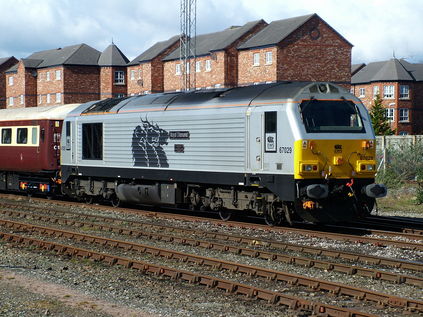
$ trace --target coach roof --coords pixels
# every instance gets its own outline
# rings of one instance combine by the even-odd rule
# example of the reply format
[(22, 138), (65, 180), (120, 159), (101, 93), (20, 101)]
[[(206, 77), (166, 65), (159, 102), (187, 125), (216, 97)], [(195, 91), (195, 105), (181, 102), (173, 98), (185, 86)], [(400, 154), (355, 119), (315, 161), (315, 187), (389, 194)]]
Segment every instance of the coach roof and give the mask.
[(77, 108), (81, 104), (66, 104), (66, 105), (39, 107), (3, 109), (0, 110), (0, 122), (9, 121), (32, 120), (39, 120), (43, 119), (52, 120), (63, 120), (69, 112)]

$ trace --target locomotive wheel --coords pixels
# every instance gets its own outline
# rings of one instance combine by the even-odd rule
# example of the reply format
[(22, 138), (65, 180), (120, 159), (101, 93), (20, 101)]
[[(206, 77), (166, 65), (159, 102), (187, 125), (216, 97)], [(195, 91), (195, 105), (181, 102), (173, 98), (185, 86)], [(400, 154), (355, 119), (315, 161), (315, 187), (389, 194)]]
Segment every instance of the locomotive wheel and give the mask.
[(264, 215), (264, 219), (267, 225), (271, 226), (275, 226), (279, 225), (283, 222), (284, 218), (281, 208), (275, 208), (273, 205)]
[(119, 198), (115, 195), (114, 195), (111, 199), (110, 201), (112, 206), (116, 208), (120, 206), (121, 204), (121, 202)]
[(219, 213), (220, 218), (224, 221), (228, 221), (231, 217), (232, 216), (232, 212), (231, 212), (227, 210), (220, 210)]

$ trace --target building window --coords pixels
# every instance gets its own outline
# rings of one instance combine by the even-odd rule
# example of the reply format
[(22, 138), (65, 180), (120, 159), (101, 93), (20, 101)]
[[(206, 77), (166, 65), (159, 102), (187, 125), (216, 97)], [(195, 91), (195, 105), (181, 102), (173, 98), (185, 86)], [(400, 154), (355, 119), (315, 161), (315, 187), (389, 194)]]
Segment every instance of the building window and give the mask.
[(135, 80), (136, 74), (136, 70), (131, 70), (130, 76), (131, 80)]
[(402, 122), (409, 122), (409, 109), (405, 108), (400, 108), (399, 111), (399, 121)]
[(196, 61), (196, 72), (201, 72), (201, 61)]
[(14, 77), (12, 76), (10, 76), (8, 82), (9, 86), (12, 86), (14, 83)]
[(176, 64), (175, 69), (176, 76), (177, 75), (181, 75), (181, 64)]
[(389, 99), (394, 99), (394, 86), (392, 85), (387, 85), (389, 86), (384, 86), (384, 98)]
[(350, 89), (350, 93), (353, 94), (354, 94), (354, 88), (352, 86)]
[(253, 56), (253, 66), (259, 66), (260, 64), (260, 54), (258, 53), (254, 53)]
[(13, 106), (14, 104), (14, 97), (9, 97), (9, 106)]
[(408, 132), (406, 131), (403, 131), (399, 132), (399, 135), (408, 135)]
[(39, 104), (43, 103), (42, 102), (42, 96), (40, 93), (39, 98)]
[(60, 70), (56, 70), (55, 73), (55, 79), (57, 80), (61, 80), (61, 71)]
[(24, 103), (24, 95), (20, 95), (20, 104), (23, 105)]
[(394, 121), (394, 108), (386, 108), (385, 111), (386, 117), (388, 121)]
[(95, 160), (102, 160), (103, 154), (103, 137), (102, 139), (103, 132), (103, 128), (102, 123), (88, 123), (86, 124), (82, 124), (82, 159)]
[(407, 85), (400, 85), (400, 94), (399, 98), (402, 99), (409, 99), (409, 86)]
[(50, 72), (46, 72), (46, 81), (50, 81)]
[(56, 103), (61, 103), (62, 102), (62, 98), (61, 93), (56, 93)]
[(379, 86), (373, 86), (373, 96), (375, 96), (379, 95), (380, 91)]
[(186, 74), (190, 74), (190, 64), (188, 61), (186, 64)]
[(266, 65), (271, 65), (273, 61), (273, 59), (272, 52), (266, 52), (265, 57), (265, 61)]
[(359, 88), (359, 97), (364, 97), (365, 95), (365, 88)]
[(210, 61), (209, 59), (205, 61), (205, 71), (207, 72), (211, 71), (212, 68), (211, 63), (211, 59)]
[(114, 83), (117, 84), (123, 84), (125, 83), (124, 76), (124, 71), (115, 71), (114, 74)]
[(50, 94), (47, 94), (47, 101), (46, 101), (48, 105), (51, 101), (51, 97)]

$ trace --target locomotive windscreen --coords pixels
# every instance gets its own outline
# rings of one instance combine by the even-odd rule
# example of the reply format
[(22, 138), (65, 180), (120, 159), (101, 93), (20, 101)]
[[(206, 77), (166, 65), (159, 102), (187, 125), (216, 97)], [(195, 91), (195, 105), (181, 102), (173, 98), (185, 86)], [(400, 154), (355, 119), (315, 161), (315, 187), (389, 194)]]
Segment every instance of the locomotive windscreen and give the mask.
[(307, 133), (330, 133), (334, 132), (345, 133), (364, 133), (365, 131), (361, 117), (358, 108), (353, 102), (345, 100), (323, 100), (311, 99), (301, 103), (300, 110)]

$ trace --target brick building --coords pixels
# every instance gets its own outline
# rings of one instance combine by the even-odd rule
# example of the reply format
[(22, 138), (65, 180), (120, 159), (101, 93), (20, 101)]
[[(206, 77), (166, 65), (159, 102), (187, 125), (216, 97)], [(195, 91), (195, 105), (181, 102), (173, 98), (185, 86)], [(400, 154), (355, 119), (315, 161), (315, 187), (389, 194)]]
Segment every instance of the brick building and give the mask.
[[(200, 35), (195, 38), (196, 46), (196, 57), (195, 62), (192, 58), (186, 67), (192, 78), (195, 74), (195, 88), (211, 88), (232, 87), (237, 86), (238, 80), (238, 55), (237, 46), (265, 27), (268, 24), (262, 20), (247, 23), (242, 26), (234, 26), (222, 31), (208, 34)], [(180, 63), (180, 54), (179, 47), (163, 58), (164, 66), (164, 91), (174, 91), (182, 89), (182, 73), (184, 69)]]
[(20, 60), (18, 64), (10, 68), (6, 72), (6, 96), (9, 107), (27, 107), (74, 103), (84, 102), (99, 99), (100, 93), (100, 70), (98, 63), (100, 52), (85, 44), (80, 44), (61, 48), (37, 52), (32, 54), (26, 58)]
[(309, 15), (274, 21), (253, 36), (247, 41), (238, 46), (239, 54), (238, 85), (249, 85), (257, 83), (284, 81), (330, 81), (344, 86), (349, 87), (351, 78), (351, 53), (352, 45), (316, 14)]
[(390, 119), (392, 128), (396, 130), (396, 134), (423, 134), (423, 64), (415, 64), (409, 63), (404, 60), (392, 59), (388, 61), (376, 62), (367, 64), (353, 65), (351, 69), (353, 74), (351, 82), (352, 83), (351, 90), (358, 98), (360, 98), (365, 106), (370, 109), (377, 94), (382, 98), (383, 104), (386, 108), (386, 115)]
[(11, 56), (13, 57), (0, 58), (0, 109), (5, 108), (6, 108), (6, 84), (7, 86), (5, 71), (12, 67), (13, 66), (18, 63), (18, 61), (15, 57)]
[(116, 45), (112, 43), (102, 53), (99, 58), (98, 63), (100, 67), (100, 95), (101, 99), (111, 98), (116, 97), (123, 97), (127, 95), (128, 88), (127, 85), (127, 68), (126, 66), (129, 61), (127, 58)]
[(127, 64), (128, 80), (128, 95), (135, 95), (149, 93), (164, 92), (164, 67), (162, 59), (171, 52), (179, 47), (179, 34), (178, 36), (174, 36), (165, 41), (159, 42), (154, 45), (132, 60), (131, 62)]

